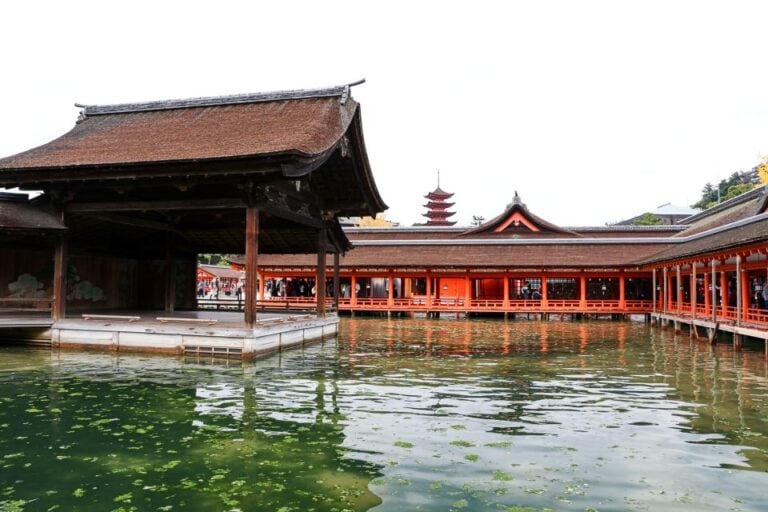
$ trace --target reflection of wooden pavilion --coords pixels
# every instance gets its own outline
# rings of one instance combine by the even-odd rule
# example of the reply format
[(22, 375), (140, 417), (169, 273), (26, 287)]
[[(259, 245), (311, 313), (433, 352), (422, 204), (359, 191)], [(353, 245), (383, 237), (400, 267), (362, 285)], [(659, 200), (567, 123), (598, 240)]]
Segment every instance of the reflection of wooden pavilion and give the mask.
[[(80, 119), (70, 132), (43, 146), (0, 160), (0, 186), (45, 191), (30, 204), (15, 204), (12, 208), (31, 210), (44, 219), (36, 230), (25, 215), (0, 216), (0, 286), (3, 291), (18, 274), (36, 275), (42, 289), (49, 290), (53, 320), (60, 321), (71, 311), (162, 310), (166, 313), (195, 306), (195, 258), (197, 253), (245, 253), (249, 266), (257, 267), (259, 254), (315, 253), (323, 273), (326, 253), (338, 254), (350, 245), (338, 223), (337, 216), (374, 215), (385, 208), (375, 186), (366, 155), (359, 106), (350, 96), (349, 85), (333, 88), (174, 101), (83, 107)], [(247, 280), (244, 290), (244, 326), (255, 327), (257, 281)], [(103, 291), (97, 301), (73, 295), (73, 278), (79, 283), (88, 282)], [(50, 273), (43, 270), (54, 255)]]

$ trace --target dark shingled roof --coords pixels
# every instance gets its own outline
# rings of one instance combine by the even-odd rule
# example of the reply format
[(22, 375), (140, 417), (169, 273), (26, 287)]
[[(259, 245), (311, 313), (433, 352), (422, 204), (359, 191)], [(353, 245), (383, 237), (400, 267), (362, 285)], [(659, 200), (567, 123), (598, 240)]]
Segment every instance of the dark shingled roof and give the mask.
[(681, 237), (686, 237), (735, 222), (759, 214), (765, 209), (768, 190), (768, 186), (761, 186), (724, 202), (686, 219), (681, 222), (691, 227), (676, 236)]
[(38, 230), (49, 231), (58, 231), (67, 229), (55, 216), (25, 202), (21, 202), (15, 199), (10, 201), (0, 201), (0, 231), (34, 231)]
[[(506, 244), (484, 245), (479, 242), (471, 245), (410, 245), (406, 247), (399, 245), (373, 245), (357, 246), (341, 258), (341, 264), (346, 267), (377, 268), (400, 267), (422, 268), (427, 267), (486, 268), (539, 268), (546, 267), (569, 268), (596, 268), (633, 266), (639, 259), (647, 257), (667, 247), (660, 243), (637, 244)], [(266, 255), (259, 258), (259, 264), (268, 267), (314, 266), (317, 261), (310, 256), (300, 255)]]
[(714, 229), (710, 232), (705, 232), (691, 237), (692, 239), (681, 244), (672, 246), (667, 249), (641, 261), (642, 264), (649, 264), (657, 262), (674, 260), (694, 256), (705, 255), (740, 246), (746, 247), (755, 243), (765, 243), (768, 239), (768, 214), (762, 214), (749, 219), (745, 219), (733, 227), (724, 226), (720, 229)]
[(70, 132), (42, 146), (0, 160), (0, 170), (91, 166), (190, 161), (284, 154), (317, 155), (329, 150), (340, 140), (358, 108), (358, 104), (348, 96), (348, 86), (328, 89), (170, 101), (135, 104), (84, 107), (81, 119)]

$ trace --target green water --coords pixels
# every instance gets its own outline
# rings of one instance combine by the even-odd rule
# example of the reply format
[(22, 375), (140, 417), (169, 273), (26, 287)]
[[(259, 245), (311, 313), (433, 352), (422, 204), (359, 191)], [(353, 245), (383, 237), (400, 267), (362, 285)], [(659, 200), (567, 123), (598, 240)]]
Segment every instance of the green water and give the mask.
[(338, 340), (283, 353), (251, 364), (140, 356), (66, 352), (0, 347), (0, 511), (125, 511), (373, 511), (686, 510), (768, 510), (768, 371), (761, 345), (736, 353), (724, 344), (711, 350), (707, 343), (629, 323), (603, 323), (345, 319)]

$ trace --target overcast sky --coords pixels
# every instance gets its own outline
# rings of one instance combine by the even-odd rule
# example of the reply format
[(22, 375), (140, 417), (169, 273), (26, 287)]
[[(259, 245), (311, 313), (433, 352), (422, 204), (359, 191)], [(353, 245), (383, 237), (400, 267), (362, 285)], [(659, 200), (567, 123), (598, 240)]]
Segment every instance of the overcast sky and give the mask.
[(7, 156), (51, 140), (71, 129), (78, 115), (74, 103), (101, 104), (330, 86), (366, 79), (352, 94), (362, 105), (364, 131), (371, 165), (390, 218), (405, 225), (423, 221), (423, 195), (435, 187), (439, 168), (442, 188), (454, 193), (456, 220), (467, 225), (474, 214), (490, 219), (501, 212), (517, 190), (530, 209), (542, 218), (564, 226), (601, 225), (627, 218), (667, 203), (687, 205), (696, 201), (704, 184), (753, 167), (768, 150), (768, 2), (710, 1), (433, 1), (267, 2), (69, 1), (26, 1), (0, 2), (1, 115), (0, 120), (0, 155)]

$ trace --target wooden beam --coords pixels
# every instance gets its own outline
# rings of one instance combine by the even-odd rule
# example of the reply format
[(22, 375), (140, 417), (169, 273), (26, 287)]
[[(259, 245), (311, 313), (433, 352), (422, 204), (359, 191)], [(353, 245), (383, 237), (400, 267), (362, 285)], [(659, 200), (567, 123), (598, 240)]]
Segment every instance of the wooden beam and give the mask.
[(174, 227), (169, 223), (146, 219), (142, 219), (123, 215), (107, 213), (90, 214), (88, 217), (97, 219), (105, 222), (124, 225), (158, 231), (173, 231)]
[(65, 211), (69, 213), (139, 211), (195, 210), (208, 209), (229, 209), (244, 208), (246, 205), (242, 199), (234, 198), (225, 198), (221, 199), (191, 200), (147, 201), (105, 202), (72, 202), (67, 205)]
[(257, 295), (258, 249), (259, 221), (259, 212), (256, 207), (250, 206), (246, 208), (245, 258), (246, 279), (244, 290), (245, 295), (244, 310), (244, 317), (245, 323), (248, 328), (254, 328), (256, 321)]

